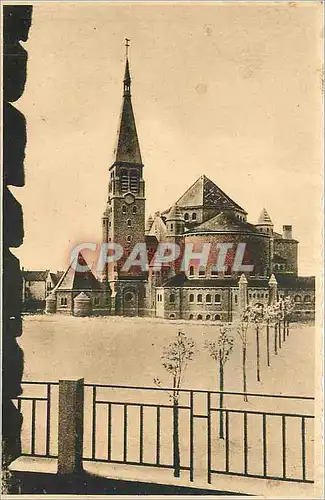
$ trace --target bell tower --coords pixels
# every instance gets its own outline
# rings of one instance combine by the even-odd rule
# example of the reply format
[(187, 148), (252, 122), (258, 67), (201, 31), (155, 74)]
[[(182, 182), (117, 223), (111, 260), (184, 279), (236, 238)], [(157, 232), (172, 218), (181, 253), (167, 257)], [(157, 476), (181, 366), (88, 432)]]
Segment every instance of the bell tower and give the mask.
[[(123, 267), (132, 250), (136, 244), (145, 243), (145, 182), (143, 178), (143, 166), (131, 98), (131, 80), (128, 53), (129, 41), (126, 38), (126, 56), (125, 71), (123, 83), (123, 97), (118, 129), (116, 146), (114, 152), (114, 159), (109, 171), (108, 201), (102, 218), (103, 238), (103, 243), (112, 242), (120, 245), (123, 250), (123, 256), (116, 263), (107, 265), (103, 277), (106, 282), (110, 284), (113, 294), (115, 289), (117, 294), (119, 288), (116, 284), (120, 281), (139, 280), (144, 280), (144, 271), (138, 266), (134, 266), (126, 271)], [(123, 304), (123, 298), (119, 297), (118, 302)]]

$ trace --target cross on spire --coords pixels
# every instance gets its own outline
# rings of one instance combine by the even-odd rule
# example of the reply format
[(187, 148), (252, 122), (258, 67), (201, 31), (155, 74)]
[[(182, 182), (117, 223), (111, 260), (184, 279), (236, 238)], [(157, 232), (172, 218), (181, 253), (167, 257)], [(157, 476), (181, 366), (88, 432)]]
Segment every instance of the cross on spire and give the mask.
[(126, 38), (125, 37), (125, 42), (126, 54), (126, 58), (128, 58), (128, 51), (130, 44), (129, 45), (130, 39)]

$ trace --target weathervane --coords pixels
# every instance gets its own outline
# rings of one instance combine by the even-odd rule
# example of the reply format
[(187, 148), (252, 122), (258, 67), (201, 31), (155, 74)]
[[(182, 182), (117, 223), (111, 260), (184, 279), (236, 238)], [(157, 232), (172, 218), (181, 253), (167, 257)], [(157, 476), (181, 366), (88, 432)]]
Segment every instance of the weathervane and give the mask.
[(130, 43), (129, 45), (130, 39), (126, 38), (125, 37), (125, 42), (126, 54), (126, 58), (128, 58), (128, 49), (130, 45)]

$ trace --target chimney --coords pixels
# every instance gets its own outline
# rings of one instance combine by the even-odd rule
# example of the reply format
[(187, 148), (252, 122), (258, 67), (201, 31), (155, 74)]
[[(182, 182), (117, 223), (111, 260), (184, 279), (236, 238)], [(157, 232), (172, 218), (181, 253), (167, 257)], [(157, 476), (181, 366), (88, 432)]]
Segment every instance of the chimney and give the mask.
[(283, 225), (283, 238), (286, 239), (292, 239), (292, 225)]

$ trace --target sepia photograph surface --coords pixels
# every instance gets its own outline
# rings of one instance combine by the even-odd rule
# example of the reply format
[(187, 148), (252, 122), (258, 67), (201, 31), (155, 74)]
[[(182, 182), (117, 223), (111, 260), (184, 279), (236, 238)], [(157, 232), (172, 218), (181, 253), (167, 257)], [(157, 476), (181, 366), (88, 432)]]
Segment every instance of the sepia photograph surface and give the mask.
[(323, 4), (315, 1), (281, 2), (64, 2), (28, 2), (2, 2), (3, 109), (2, 384), (2, 493), (4, 497), (48, 495), (105, 496), (253, 496), (265, 498), (322, 498), (323, 486), (323, 266)]

